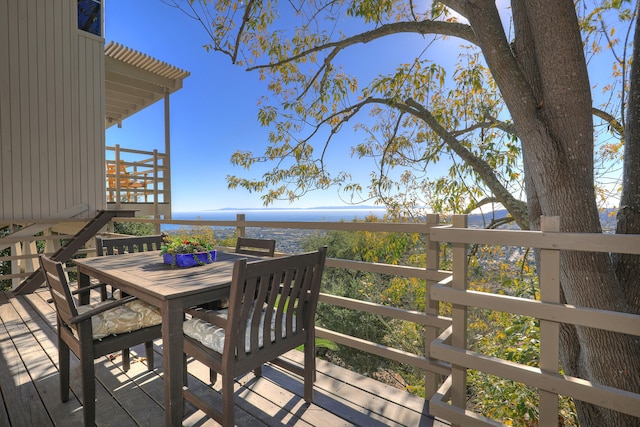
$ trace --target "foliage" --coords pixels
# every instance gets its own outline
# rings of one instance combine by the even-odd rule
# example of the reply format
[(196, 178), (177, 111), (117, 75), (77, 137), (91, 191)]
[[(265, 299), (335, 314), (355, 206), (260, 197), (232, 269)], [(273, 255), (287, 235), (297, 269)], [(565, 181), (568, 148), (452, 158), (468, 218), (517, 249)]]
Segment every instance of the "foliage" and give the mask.
[(170, 230), (165, 233), (171, 242), (188, 241), (201, 241), (211, 245), (215, 245), (218, 243), (215, 237), (213, 227), (202, 225), (192, 225), (188, 226), (182, 226), (176, 230)]
[(187, 254), (192, 254), (195, 262), (199, 265), (204, 265), (197, 255), (205, 252), (209, 262), (212, 262), (212, 257), (211, 252), (214, 248), (215, 241), (197, 236), (189, 238), (181, 236), (175, 236), (171, 237), (166, 234), (163, 239), (164, 243), (161, 247), (160, 255), (169, 254), (172, 258), (172, 266), (176, 266), (176, 255)]
[(161, 254), (195, 254), (213, 250), (213, 244), (200, 238), (193, 240), (189, 240), (176, 237), (172, 238), (166, 237), (164, 239), (164, 243), (161, 248)]
[(119, 234), (129, 235), (134, 236), (140, 236), (151, 235), (155, 233), (154, 229), (154, 225), (151, 223), (129, 222), (113, 222), (113, 232)]
[[(11, 265), (10, 261), (2, 261), (0, 264), (0, 275), (6, 275), (11, 274)], [(11, 280), (4, 280), (0, 282), (0, 291), (4, 292), (5, 291), (11, 290), (12, 286)], [(9, 227), (0, 227), (0, 237), (4, 237), (10, 233)], [(9, 256), (11, 255), (11, 251), (10, 247), (0, 251), (0, 257)]]
[[(11, 261), (0, 261), (0, 275), (10, 275), (12, 272)], [(10, 291), (13, 286), (12, 279), (7, 279), (0, 281), (0, 291)], [(44, 253), (46, 242), (45, 240), (35, 240), (35, 249), (36, 253)], [(0, 237), (7, 236), (13, 232), (10, 226), (3, 227), (0, 227)], [(12, 252), (11, 246), (0, 251), (0, 257), (7, 256), (11, 256)], [(24, 227), (21, 225), (17, 225), (14, 231), (18, 231)], [(62, 245), (66, 244), (66, 240), (61, 240), (60, 243)], [(35, 234), (35, 236), (43, 236), (42, 232)], [(21, 243), (23, 246), (25, 243)]]
[[(424, 243), (417, 236), (397, 233), (347, 232), (331, 231), (323, 235), (307, 237), (303, 248), (308, 251), (323, 245), (328, 246), (328, 257), (390, 264), (424, 266)], [(344, 297), (414, 310), (425, 310), (425, 281), (335, 268), (325, 268), (322, 292)], [(418, 354), (425, 352), (421, 328), (415, 324), (368, 313), (319, 303), (317, 325), (363, 339)], [(390, 382), (395, 386), (407, 389), (418, 395), (424, 395), (424, 385), (423, 374), (413, 368), (339, 344), (335, 350), (327, 349), (324, 357), (339, 365), (347, 366), (354, 371)], [(377, 221), (377, 218), (371, 217), (365, 221)]]
[[(475, 308), (468, 311), (468, 348), (479, 353), (512, 362), (539, 368), (540, 340), (540, 325), (537, 319), (503, 312)], [(469, 259), (469, 290), (494, 293), (529, 299), (540, 300), (540, 291), (538, 277), (535, 273), (533, 254), (522, 248), (512, 247), (506, 248), (481, 246), (475, 248)], [(539, 398), (538, 393), (533, 389), (522, 384), (470, 369), (467, 379), (470, 399), (469, 404), (474, 411), (501, 421), (509, 425), (526, 427), (537, 424)], [(571, 399), (561, 397), (560, 408), (563, 426), (578, 426), (575, 408)]]
[[(388, 207), (396, 215), (416, 216), (423, 209), (446, 213), (465, 212), (500, 203), (520, 229), (539, 229), (541, 216), (561, 216), (563, 232), (602, 233), (597, 208), (620, 201), (616, 233), (640, 234), (640, 178), (636, 171), (640, 156), (640, 85), (640, 33), (637, 29), (638, 4), (629, 0), (610, 1), (562, 0), (544, 3), (511, 1), (510, 5), (487, 1), (438, 0), (431, 4), (402, 0), (363, 0), (238, 2), (230, 0), (214, 1), (188, 1), (189, 12), (199, 19), (212, 39), (208, 49), (227, 55), (232, 62), (261, 74), (271, 93), (261, 100), (258, 121), (272, 130), (263, 152), (237, 151), (231, 162), (244, 168), (269, 166), (259, 179), (229, 176), (228, 185), (262, 193), (266, 204), (278, 199), (294, 200), (311, 190), (338, 186), (351, 202), (369, 198)], [(636, 258), (566, 252), (561, 261), (563, 296), (568, 304), (600, 309), (626, 307), (630, 313), (640, 313), (640, 264)], [(584, 335), (579, 327), (563, 331), (561, 350), (567, 374), (634, 392), (640, 391), (638, 376), (620, 376), (613, 370), (621, 364), (640, 371), (640, 354), (633, 338), (595, 329)], [(351, 145), (352, 156), (373, 166), (365, 187), (350, 169), (339, 170), (325, 161), (340, 151), (342, 143)], [(638, 420), (582, 402), (579, 408), (584, 423), (629, 425)], [(376, 56), (375, 73), (348, 60), (364, 53)], [(358, 288), (369, 297), (378, 298), (377, 278), (368, 276)], [(366, 260), (384, 255), (361, 248)], [(344, 138), (345, 129), (353, 123), (353, 133)], [(602, 63), (610, 66), (611, 75), (602, 72)], [(457, 54), (455, 62), (446, 61)]]

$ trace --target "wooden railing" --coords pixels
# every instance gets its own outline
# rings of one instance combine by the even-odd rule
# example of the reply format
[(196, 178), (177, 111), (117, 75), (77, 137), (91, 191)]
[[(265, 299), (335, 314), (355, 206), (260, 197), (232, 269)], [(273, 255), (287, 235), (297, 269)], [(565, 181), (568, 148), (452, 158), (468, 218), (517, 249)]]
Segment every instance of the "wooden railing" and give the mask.
[(169, 187), (166, 180), (166, 155), (155, 150), (151, 151), (145, 151), (121, 148), (118, 144), (113, 147), (106, 147), (107, 152), (106, 169), (106, 194), (108, 203), (115, 203), (118, 210), (122, 203), (168, 203), (170, 200)]
[[(425, 223), (303, 222), (245, 221), (245, 215), (238, 215), (234, 221), (154, 220), (138, 218), (122, 218), (117, 221), (152, 223), (158, 228), (162, 225), (200, 225), (218, 227), (235, 227), (238, 236), (253, 235), (248, 231), (255, 228), (415, 233), (423, 235), (426, 241), (426, 265), (419, 267), (371, 263), (340, 259), (327, 259), (326, 266), (424, 280), (427, 304), (424, 312), (383, 305), (326, 294), (321, 294), (320, 301), (324, 303), (416, 323), (424, 328), (425, 347), (419, 355), (323, 328), (317, 328), (317, 336), (424, 370), (426, 394), (431, 414), (458, 425), (504, 425), (470, 411), (467, 407), (467, 370), (472, 369), (525, 384), (538, 390), (540, 397), (538, 425), (558, 425), (558, 395), (567, 396), (640, 417), (640, 395), (592, 383), (583, 379), (569, 377), (558, 373), (559, 324), (566, 323), (640, 336), (640, 316), (566, 305), (559, 302), (560, 253), (565, 250), (593, 251), (640, 254), (640, 235), (617, 235), (559, 233), (557, 218), (543, 218), (543, 232), (468, 229), (465, 216), (454, 216), (452, 225), (440, 225), (438, 215), (429, 215)], [(540, 300), (501, 295), (493, 293), (468, 290), (468, 246), (474, 244), (536, 248), (541, 250)], [(505, 312), (539, 319), (541, 332), (539, 366), (531, 367), (471, 351), (467, 347), (468, 307)], [(440, 270), (440, 255), (443, 245), (451, 246), (452, 266), (451, 271)], [(451, 317), (439, 315), (444, 303), (451, 307)], [(36, 257), (22, 254), (18, 257), (5, 257), (13, 262)]]
[[(569, 324), (640, 336), (640, 316), (624, 313), (560, 304), (560, 256), (563, 251), (579, 251), (640, 254), (640, 235), (612, 235), (559, 232), (559, 217), (542, 217), (540, 232), (525, 231), (468, 229), (465, 216), (455, 216), (452, 225), (430, 228), (430, 242), (447, 242), (452, 245), (453, 257), (452, 278), (431, 287), (430, 299), (452, 304), (452, 324), (430, 345), (430, 357), (451, 363), (452, 371), (440, 389), (430, 400), (430, 412), (457, 425), (491, 426), (503, 425), (466, 409), (467, 395), (467, 370), (471, 369), (527, 385), (539, 391), (539, 418), (536, 425), (545, 426), (558, 425), (558, 408), (559, 396), (566, 396), (640, 418), (640, 394), (609, 387), (559, 373), (560, 323)], [(540, 249), (540, 300), (536, 300), (468, 290), (467, 257), (469, 246), (478, 244), (505, 247), (512, 246)], [(478, 308), (532, 317), (540, 320), (540, 343), (539, 366), (533, 367), (470, 351), (467, 347), (468, 308)]]

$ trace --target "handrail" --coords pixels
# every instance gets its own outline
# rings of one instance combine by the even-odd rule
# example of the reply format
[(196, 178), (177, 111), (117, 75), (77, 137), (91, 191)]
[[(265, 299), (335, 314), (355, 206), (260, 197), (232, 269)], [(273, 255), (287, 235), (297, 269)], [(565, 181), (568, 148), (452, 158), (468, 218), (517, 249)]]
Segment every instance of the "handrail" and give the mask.
[[(171, 220), (162, 220), (143, 218), (118, 218), (117, 222), (136, 222), (151, 223), (157, 226), (161, 224), (182, 225), (196, 225), (233, 227), (237, 228), (239, 236), (247, 228), (257, 228), (319, 229), (327, 230), (420, 233), (426, 237), (430, 226), (424, 223), (372, 223), (350, 222), (320, 222), (246, 221), (243, 215), (238, 215), (235, 221)], [(434, 330), (434, 336), (451, 323), (448, 319), (437, 314), (423, 313), (371, 303), (332, 296), (322, 295), (320, 300), (340, 306), (356, 307), (358, 310), (408, 321), (412, 321)], [(429, 371), (434, 378), (439, 377), (447, 372), (449, 368), (448, 364), (434, 361), (428, 357), (428, 348), (425, 348), (423, 354), (411, 356), (406, 352), (381, 345), (381, 344), (346, 336), (337, 337), (335, 332), (319, 329), (318, 336), (325, 336), (342, 342), (346, 340), (353, 346), (374, 349), (374, 353), (411, 366)], [(403, 266), (335, 259), (327, 259), (326, 265), (330, 267), (341, 268), (426, 280), (428, 282), (435, 283), (450, 276), (449, 272), (409, 266)], [(426, 386), (429, 394), (435, 393), (436, 386)]]
[(157, 203), (169, 203), (167, 194), (168, 183), (166, 179), (168, 169), (166, 165), (167, 155), (156, 150), (147, 151), (122, 148), (117, 144), (113, 147), (106, 147), (107, 153), (114, 151), (113, 158), (106, 158), (106, 191), (107, 203), (114, 203), (118, 210), (123, 203), (142, 203), (155, 205), (153, 212), (155, 216), (159, 216), (157, 210)]
[[(502, 424), (466, 408), (467, 395), (466, 378), (468, 369), (475, 370), (536, 388), (540, 395), (538, 425), (557, 425), (559, 396), (566, 396), (640, 418), (640, 394), (590, 382), (584, 379), (558, 373), (559, 360), (560, 324), (569, 324), (626, 334), (640, 337), (640, 315), (581, 307), (560, 303), (560, 255), (563, 250), (598, 252), (640, 254), (640, 235), (611, 235), (591, 233), (559, 233), (559, 217), (543, 217), (541, 223), (542, 231), (467, 229), (464, 218), (454, 216), (454, 226), (431, 228), (430, 237), (432, 241), (452, 243), (454, 254), (452, 279), (447, 283), (440, 283), (431, 287), (430, 299), (453, 305), (452, 325), (431, 343), (430, 356), (450, 363), (453, 368), (451, 374), (430, 401), (430, 414), (449, 420), (454, 425), (496, 426)], [(540, 300), (467, 290), (468, 277), (464, 267), (458, 264), (471, 244), (481, 244), (500, 247), (513, 246), (541, 249)], [(467, 308), (479, 308), (534, 318), (540, 320), (540, 337), (539, 366), (534, 367), (468, 350), (466, 340)]]
[[(554, 292), (559, 294), (559, 255), (563, 250), (581, 250), (639, 254), (640, 250), (640, 235), (611, 235), (587, 233), (562, 233), (542, 227), (546, 231), (488, 230), (466, 228), (464, 217), (454, 217), (454, 224), (442, 226), (435, 215), (430, 215), (425, 223), (304, 222), (262, 221), (247, 221), (241, 214), (235, 220), (221, 221), (189, 220), (161, 220), (141, 218), (118, 218), (117, 222), (137, 222), (178, 225), (200, 225), (216, 227), (236, 227), (240, 236), (252, 228), (420, 233), (426, 238), (427, 264), (424, 268), (328, 258), (326, 266), (424, 280), (427, 305), (425, 313), (322, 293), (319, 297), (322, 303), (415, 323), (425, 329), (425, 353), (415, 354), (319, 327), (316, 336), (425, 370), (427, 395), (431, 414), (461, 425), (503, 425), (498, 422), (469, 411), (465, 406), (467, 401), (466, 370), (475, 369), (537, 388), (541, 394), (540, 413), (557, 422), (557, 395), (569, 396), (640, 417), (640, 395), (588, 382), (583, 379), (560, 375), (557, 370), (558, 362), (559, 324), (564, 323), (640, 336), (640, 316), (630, 314), (572, 306), (553, 299)], [(466, 272), (468, 247), (472, 244), (542, 248), (544, 266), (540, 280), (541, 296), (539, 300), (468, 290)], [(531, 367), (471, 351), (466, 346), (467, 308), (487, 309), (535, 318), (540, 321), (541, 343), (540, 367)], [(439, 249), (448, 244), (453, 264), (452, 271), (440, 270), (439, 265)], [(22, 253), (0, 259), (14, 263), (35, 258), (37, 254)], [(23, 245), (38, 240), (49, 240), (65, 236), (38, 236), (23, 240)], [(440, 316), (439, 309), (444, 303), (451, 306), (451, 317)], [(13, 278), (16, 274), (0, 278)], [(443, 383), (441, 375), (447, 376)]]

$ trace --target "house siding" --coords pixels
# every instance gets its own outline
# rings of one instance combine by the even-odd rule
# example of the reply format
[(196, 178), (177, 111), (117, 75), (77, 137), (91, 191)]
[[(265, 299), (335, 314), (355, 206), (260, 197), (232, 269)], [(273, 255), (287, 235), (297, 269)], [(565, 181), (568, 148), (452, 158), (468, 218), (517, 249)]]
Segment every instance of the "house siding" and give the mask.
[(106, 208), (104, 175), (105, 161), (104, 102), (104, 39), (84, 32), (77, 29), (77, 1), (70, 0), (0, 0), (0, 187), (2, 194), (0, 221), (15, 222), (22, 220), (65, 217), (65, 213), (79, 206), (88, 207), (81, 217), (92, 217), (97, 210)]

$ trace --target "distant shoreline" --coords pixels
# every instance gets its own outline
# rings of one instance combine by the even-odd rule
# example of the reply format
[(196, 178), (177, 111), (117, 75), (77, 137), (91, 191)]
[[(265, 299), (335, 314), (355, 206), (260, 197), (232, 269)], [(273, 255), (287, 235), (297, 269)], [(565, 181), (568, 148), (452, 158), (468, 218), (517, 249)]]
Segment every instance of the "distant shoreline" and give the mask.
[(264, 212), (287, 211), (305, 212), (316, 211), (386, 211), (386, 207), (374, 206), (318, 206), (320, 207), (298, 208), (289, 207), (283, 208), (239, 208), (229, 207), (217, 209), (208, 209), (196, 211), (176, 211), (172, 214), (182, 214), (198, 212), (200, 213), (235, 212), (241, 213), (248, 212)]
[(242, 209), (229, 209), (198, 211), (191, 211), (173, 212), (172, 219), (176, 220), (185, 219), (192, 219), (227, 221), (235, 221), (238, 214), (244, 214), (247, 221), (273, 221), (296, 222), (332, 222), (362, 220), (369, 216), (375, 216), (381, 219), (386, 212), (385, 208), (374, 207), (358, 208), (290, 208)]

